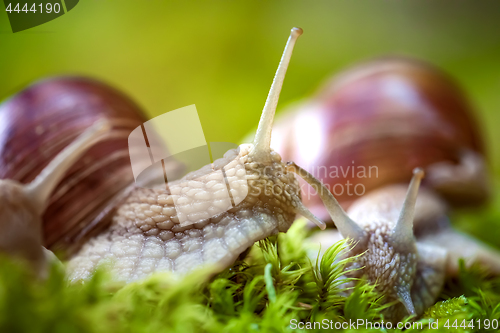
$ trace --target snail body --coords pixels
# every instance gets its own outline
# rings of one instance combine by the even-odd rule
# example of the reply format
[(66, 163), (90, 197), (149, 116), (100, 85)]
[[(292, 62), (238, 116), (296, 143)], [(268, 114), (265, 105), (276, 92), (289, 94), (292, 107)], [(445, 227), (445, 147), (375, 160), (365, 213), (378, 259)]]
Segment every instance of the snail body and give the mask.
[[(156, 271), (188, 272), (209, 264), (217, 270), (227, 267), (247, 248), (255, 242), (274, 233), (286, 231), (293, 222), (297, 213), (313, 220), (323, 229), (325, 224), (313, 216), (301, 202), (297, 179), (286, 168), (279, 155), (270, 148), (271, 133), (276, 106), (295, 41), (302, 32), (300, 28), (293, 28), (264, 108), (254, 142), (229, 152), (221, 159), (176, 181), (169, 181), (167, 185), (151, 189), (142, 188), (129, 183), (131, 177), (126, 178), (107, 204), (103, 214), (89, 214), (95, 219), (78, 222), (86, 224), (77, 231), (76, 240), (84, 244), (72, 254), (68, 264), (68, 273), (71, 280), (79, 280), (88, 278), (98, 266), (107, 265), (118, 280), (129, 281), (136, 280)], [(74, 159), (81, 157), (82, 149), (66, 148), (54, 158), (46, 168), (52, 169), (59, 164), (67, 166), (65, 171), (72, 166)], [(98, 117), (112, 128), (117, 121), (112, 117), (106, 117), (107, 107), (101, 107), (102, 117)], [(217, 208), (233, 201), (233, 206), (217, 214)], [(228, 188), (220, 182), (224, 173)], [(87, 97), (101, 100), (99, 93)], [(75, 142), (91, 134), (84, 132)], [(65, 151), (71, 152), (72, 159), (67, 160)], [(47, 209), (45, 204), (37, 213), (41, 214)], [(25, 185), (17, 184), (22, 188), (31, 186), (29, 182)], [(50, 194), (55, 184), (45, 191)], [(103, 136), (112, 136), (108, 130)], [(38, 241), (34, 248), (41, 248)], [(44, 169), (40, 175), (50, 172)], [(48, 202), (50, 195), (43, 199)], [(228, 189), (231, 201), (227, 196)], [(39, 219), (32, 223), (40, 223)]]
[[(168, 188), (134, 189), (128, 198), (117, 210), (109, 229), (92, 239), (70, 260), (68, 267), (71, 280), (86, 279), (99, 265), (108, 264), (119, 279), (129, 281), (142, 278), (156, 271), (168, 271), (184, 273), (209, 265), (219, 270), (226, 268), (243, 252), (255, 242), (275, 233), (287, 231), (293, 222), (296, 214), (304, 212), (297, 181), (293, 174), (287, 172), (280, 156), (270, 149), (271, 133), (274, 115), (284, 78), (295, 42), (302, 32), (300, 28), (293, 28), (265, 105), (254, 142), (227, 152), (224, 157), (176, 181), (168, 182)], [(217, 214), (218, 208), (227, 204), (229, 199), (235, 203), (231, 209)], [(231, 196), (227, 199), (226, 188), (221, 181), (223, 175), (227, 176)], [(275, 187), (281, 188), (279, 194), (268, 190)], [(187, 209), (180, 211), (176, 202)], [(318, 221), (319, 225), (325, 227), (324, 223)]]
[[(252, 145), (240, 146), (240, 151), (229, 151), (225, 157), (228, 161), (215, 161), (225, 165), (226, 174), (245, 172), (249, 180), (249, 192), (245, 199), (229, 211), (187, 226), (180, 224), (174, 208), (174, 194), (168, 194), (165, 189), (135, 189), (126, 201), (119, 208), (109, 229), (89, 241), (69, 262), (70, 279), (76, 280), (88, 278), (97, 266), (110, 262), (115, 276), (127, 281), (143, 278), (155, 271), (170, 271), (178, 273), (185, 273), (206, 265), (216, 266), (223, 269), (231, 265), (237, 257), (256, 241), (275, 233), (287, 231), (295, 219), (296, 211), (292, 208), (298, 204), (299, 193), (297, 179), (290, 173), (279, 171), (284, 169), (278, 154), (272, 153), (275, 159), (266, 163), (255, 161), (252, 155)], [(170, 188), (180, 183), (191, 184), (191, 190), (183, 196), (202, 197), (205, 199), (192, 205), (192, 215), (206, 214), (217, 205), (217, 198), (225, 190), (223, 186), (211, 185), (218, 176), (219, 168), (215, 167), (201, 174), (197, 172), (186, 175), (180, 180), (169, 183)], [(266, 195), (266, 186), (286, 187), (290, 194), (277, 196)], [(226, 163), (237, 159), (237, 163)]]
[(345, 255), (356, 257), (353, 267), (347, 274), (356, 277), (366, 276), (369, 282), (374, 283), (378, 291), (385, 296), (385, 302), (396, 302), (383, 313), (388, 320), (397, 321), (408, 315), (421, 316), (426, 308), (434, 304), (441, 291), (447, 277), (456, 276), (459, 270), (459, 259), (465, 259), (466, 264), (480, 263), (488, 268), (491, 273), (500, 275), (500, 252), (466, 235), (454, 230), (446, 217), (447, 205), (433, 190), (425, 189), (418, 195), (419, 186), (424, 174), (422, 169), (416, 168), (409, 188), (402, 184), (392, 184), (373, 191), (353, 203), (346, 212), (325, 185), (305, 170), (295, 165), (290, 165), (301, 177), (318, 189), (318, 193), (334, 223), (338, 230), (329, 229), (313, 236), (310, 240), (325, 249), (344, 238), (353, 241)]
[[(428, 306), (433, 304), (441, 291), (445, 278), (457, 274), (459, 258), (465, 259), (467, 265), (478, 262), (484, 265), (494, 274), (500, 274), (500, 253), (486, 245), (453, 229), (446, 215), (449, 209), (457, 205), (476, 204), (486, 201), (489, 193), (487, 174), (483, 155), (484, 149), (469, 108), (456, 87), (434, 69), (412, 60), (388, 58), (371, 62), (349, 71), (328, 83), (317, 96), (298, 106), (296, 111), (278, 121), (273, 139), (276, 148), (283, 156), (312, 167), (308, 170), (295, 167), (311, 183), (316, 182), (317, 196), (304, 197), (305, 204), (321, 218), (330, 216), (337, 229), (319, 233), (311, 239), (325, 249), (342, 238), (350, 238), (357, 244), (350, 249), (349, 255), (355, 256), (363, 253), (355, 265), (359, 269), (354, 275), (365, 275), (389, 301), (400, 301), (385, 314), (389, 319), (398, 320), (409, 314), (420, 316)], [(356, 172), (347, 172), (339, 177), (322, 174), (317, 166), (376, 168), (377, 173), (371, 177), (361, 176)], [(349, 181), (362, 184), (363, 193), (336, 193), (335, 187), (345, 188)], [(425, 167), (426, 178), (417, 197), (417, 193), (424, 171), (416, 168), (408, 191), (406, 183), (411, 169), (418, 166)], [(318, 124), (304, 127), (304, 133), (295, 124)], [(333, 205), (317, 205), (319, 201), (337, 202)], [(305, 142), (313, 151), (306, 151)]]

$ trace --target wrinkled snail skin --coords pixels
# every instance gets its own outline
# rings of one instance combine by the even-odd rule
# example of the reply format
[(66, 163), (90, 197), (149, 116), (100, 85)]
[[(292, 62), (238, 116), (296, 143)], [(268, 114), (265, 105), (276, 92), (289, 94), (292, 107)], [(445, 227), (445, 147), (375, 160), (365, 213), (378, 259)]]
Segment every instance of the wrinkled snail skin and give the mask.
[[(98, 266), (105, 265), (114, 273), (117, 280), (134, 281), (156, 271), (189, 272), (208, 264), (219, 271), (232, 264), (239, 254), (255, 242), (272, 234), (287, 231), (298, 213), (312, 219), (323, 229), (327, 225), (314, 217), (301, 202), (299, 187), (295, 176), (287, 170), (279, 155), (270, 148), (272, 126), (280, 92), (295, 42), (302, 33), (301, 28), (293, 28), (290, 35), (264, 107), (254, 142), (227, 153), (224, 158), (202, 168), (176, 181), (169, 181), (167, 188), (145, 189), (123, 182), (103, 204), (92, 207), (103, 211), (71, 225), (77, 231), (69, 236), (63, 232), (63, 237), (83, 245), (71, 258), (68, 265), (68, 275), (72, 281), (88, 278)], [(130, 133), (126, 131), (113, 132), (117, 124), (133, 124), (115, 116), (113, 103), (106, 104), (108, 92), (94, 84), (84, 84), (81, 95), (87, 98), (75, 103), (77, 92), (70, 92), (69, 97), (55, 100), (64, 105), (58, 109), (63, 113), (65, 101), (70, 118), (73, 111), (83, 108), (99, 120), (54, 157), (33, 181), (22, 184), (12, 180), (0, 181), (0, 193), (4, 197), (2, 213), (7, 215), (5, 228), (13, 238), (9, 241), (0, 237), (0, 250), (31, 261), (35, 267), (46, 267), (41, 234), (41, 216), (55, 199), (50, 195), (79, 159), (86, 159), (96, 144), (101, 145), (103, 139)], [(236, 205), (217, 214), (209, 214), (217, 211), (221, 192), (228, 192), (215, 183), (223, 167), (228, 180), (242, 176), (248, 188), (248, 194), (242, 194), (240, 181), (231, 182), (230, 194)], [(27, 101), (14, 97), (3, 109), (6, 113), (32, 101), (28, 98), (40, 89), (56, 86), (56, 92), (65, 88), (60, 81), (44, 83), (48, 87), (36, 87), (20, 93)], [(184, 202), (183, 211), (176, 211), (174, 203)], [(130, 103), (121, 100), (122, 109), (130, 111)], [(88, 106), (94, 102), (101, 116), (95, 116), (94, 109)], [(21, 248), (29, 239), (35, 239), (30, 247)], [(98, 194), (98, 185), (89, 194)], [(18, 127), (23, 128), (23, 118), (18, 121)], [(19, 221), (25, 222), (13, 225), (8, 221)], [(41, 95), (48, 99), (61, 96)], [(36, 115), (28, 114), (23, 115), (29, 119)], [(43, 127), (38, 131), (43, 134), (47, 128)], [(68, 80), (68, 87), (76, 83)], [(191, 223), (185, 223), (186, 216)], [(87, 92), (95, 88), (99, 91)], [(108, 180), (105, 172), (103, 180)], [(24, 231), (30, 228), (30, 233)]]
[[(399, 299), (402, 303), (389, 309), (385, 317), (391, 320), (399, 320), (410, 313), (405, 305), (411, 301), (416, 315), (421, 316), (426, 308), (434, 304), (441, 291), (446, 277), (456, 276), (459, 270), (458, 263), (460, 258), (464, 258), (467, 266), (473, 263), (480, 263), (494, 274), (500, 274), (500, 252), (472, 238), (453, 229), (447, 217), (448, 206), (434, 191), (424, 188), (420, 189), (415, 205), (413, 224), (413, 237), (404, 244), (414, 246), (411, 251), (399, 249), (391, 243), (390, 231), (394, 229), (395, 223), (399, 219), (406, 196), (407, 186), (402, 184), (393, 184), (373, 191), (354, 202), (345, 214), (367, 234), (351, 238), (358, 243), (347, 255), (363, 254), (355, 265), (357, 268), (365, 267), (352, 275), (359, 277), (364, 274), (373, 283), (377, 283), (379, 290), (391, 300)], [(320, 233), (316, 233), (309, 241), (319, 245), (324, 249), (344, 238), (341, 231), (328, 229)], [(410, 284), (411, 299), (399, 297), (389, 290), (399, 285), (398, 278)], [(414, 262), (416, 258), (416, 267), (408, 264), (410, 254)], [(401, 266), (406, 259), (406, 267)]]
[(361, 256), (358, 265), (365, 268), (358, 273), (367, 275), (370, 282), (377, 283), (377, 288), (391, 301), (397, 300), (401, 302), (389, 310), (386, 315), (389, 319), (398, 320), (408, 314), (421, 315), (425, 309), (433, 304), (441, 292), (445, 277), (448, 252), (445, 248), (431, 243), (423, 244), (414, 235), (416, 230), (415, 226), (416, 222), (435, 222), (435, 218), (444, 217), (445, 207), (440, 199), (431, 192), (427, 191), (421, 191), (414, 205), (414, 218), (408, 218), (412, 223), (404, 227), (409, 232), (404, 241), (395, 241), (394, 236), (396, 232), (395, 226), (402, 215), (401, 210), (405, 211), (406, 185), (393, 185), (371, 193), (355, 202), (347, 212), (348, 216), (367, 232), (368, 244), (359, 243), (360, 248), (351, 250), (356, 254), (366, 250), (365, 255)]
[[(421, 316), (425, 309), (433, 304), (441, 291), (446, 274), (446, 266), (448, 258), (448, 250), (432, 243), (422, 243), (414, 235), (414, 222), (433, 220), (438, 217), (443, 217), (446, 207), (439, 198), (431, 192), (424, 190), (417, 196), (423, 173), (422, 169), (415, 169), (413, 178), (409, 187), (397, 184), (372, 192), (353, 203), (346, 214), (338, 202), (326, 206), (336, 225), (339, 230), (327, 230), (312, 237), (311, 242), (321, 244), (321, 248), (325, 248), (344, 238), (350, 238), (353, 242), (345, 256), (358, 256), (352, 267), (357, 269), (348, 274), (353, 277), (367, 276), (369, 283), (376, 283), (377, 290), (384, 295), (384, 302), (396, 302), (384, 312), (386, 320), (397, 321), (408, 315)], [(321, 196), (331, 196), (327, 189), (323, 186)], [(300, 174), (306, 174), (306, 170), (300, 170)]]
[[(297, 181), (293, 175), (285, 171), (278, 154), (273, 153), (274, 161), (264, 164), (254, 161), (251, 156), (252, 145), (244, 145), (236, 157), (237, 151), (230, 151), (226, 154), (225, 169), (228, 176), (238, 173), (246, 173), (249, 185), (249, 192), (245, 199), (233, 209), (216, 216), (188, 226), (181, 225), (175, 211), (173, 195), (169, 195), (164, 189), (136, 189), (118, 210), (109, 229), (88, 242), (69, 263), (68, 268), (72, 280), (86, 279), (101, 264), (112, 263), (110, 267), (114, 275), (125, 281), (137, 280), (157, 271), (170, 271), (178, 273), (185, 273), (206, 265), (218, 266), (222, 269), (232, 264), (240, 254), (257, 241), (279, 232), (286, 232), (295, 219), (296, 209), (300, 195)], [(180, 182), (192, 182), (191, 189), (185, 196), (200, 197), (207, 199), (192, 206), (192, 214), (208, 214), (216, 203), (214, 200), (223, 189), (222, 184), (210, 185), (218, 175), (215, 168), (204, 175), (202, 170), (189, 174), (182, 179), (171, 183), (171, 188)], [(273, 195), (265, 194), (268, 187), (286, 188), (288, 192)]]
[[(135, 189), (123, 205), (119, 207), (113, 218), (110, 228), (89, 241), (70, 261), (68, 267), (71, 280), (85, 279), (100, 265), (109, 265), (116, 278), (127, 281), (137, 280), (155, 271), (170, 271), (178, 273), (185, 273), (207, 265), (221, 269), (227, 267), (244, 251), (255, 242), (275, 233), (287, 231), (294, 220), (297, 213), (308, 214), (300, 199), (300, 191), (295, 176), (287, 171), (279, 155), (270, 148), (271, 132), (278, 99), (294, 45), (302, 30), (294, 27), (289, 38), (265, 105), (253, 144), (243, 145), (237, 150), (227, 152), (224, 158), (169, 184), (169, 189)], [(220, 194), (224, 195), (224, 184), (214, 184), (222, 166), (228, 178), (242, 176), (248, 186), (248, 195), (232, 209), (212, 217), (210, 213), (216, 211)], [(175, 209), (174, 200), (179, 197), (187, 202), (197, 201), (185, 213), (189, 219), (201, 218), (200, 222), (187, 225), (181, 223), (180, 213)], [(186, 190), (175, 194), (169, 191), (178, 184), (186, 184)], [(234, 200), (241, 194), (232, 187), (231, 192)], [(325, 224), (317, 220), (318, 225), (324, 229)]]

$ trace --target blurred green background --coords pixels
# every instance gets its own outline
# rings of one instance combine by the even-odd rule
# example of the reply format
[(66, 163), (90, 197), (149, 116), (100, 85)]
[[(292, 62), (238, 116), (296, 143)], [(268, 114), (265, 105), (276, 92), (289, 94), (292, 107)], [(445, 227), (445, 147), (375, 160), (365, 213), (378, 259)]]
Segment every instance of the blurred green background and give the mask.
[[(309, 1), (297, 0), (257, 1), (241, 0), (237, 1), (97, 0), (83, 0), (69, 13), (53, 21), (26, 31), (12, 34), (5, 12), (0, 13), (0, 100), (8, 96), (34, 80), (60, 74), (80, 74), (104, 80), (129, 94), (152, 116), (195, 103), (208, 141), (239, 141), (257, 122), (290, 28), (297, 25), (304, 29), (304, 35), (299, 41), (283, 88), (280, 109), (294, 101), (308, 96), (329, 75), (366, 58), (391, 53), (411, 55), (428, 61), (444, 69), (459, 81), (476, 107), (491, 158), (492, 171), (498, 186), (500, 177), (500, 99), (500, 1), (369, 0), (347, 1)], [(497, 227), (500, 223), (500, 208), (491, 208), (485, 213), (475, 213), (457, 220), (485, 219)], [(484, 237), (493, 242), (500, 239), (500, 232), (491, 231)]]

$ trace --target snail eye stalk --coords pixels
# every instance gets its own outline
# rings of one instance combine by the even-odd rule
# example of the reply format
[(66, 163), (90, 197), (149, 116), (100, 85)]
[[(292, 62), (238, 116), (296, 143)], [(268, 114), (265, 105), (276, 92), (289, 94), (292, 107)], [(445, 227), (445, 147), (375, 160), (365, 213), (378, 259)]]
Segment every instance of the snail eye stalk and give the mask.
[(414, 240), (413, 228), (413, 224), (415, 212), (415, 206), (420, 185), (421, 182), (424, 177), (424, 171), (420, 168), (415, 168), (413, 171), (413, 176), (408, 189), (399, 218), (392, 232), (392, 239), (396, 245), (402, 246), (406, 246), (409, 244), (413, 244)]
[(252, 156), (256, 161), (267, 162), (271, 161), (271, 147), (270, 149), (272, 127), (277, 106), (284, 79), (286, 74), (293, 50), (295, 44), (298, 38), (303, 32), (301, 28), (293, 28), (289, 37), (272, 84), (267, 98), (262, 113), (254, 140), (254, 147), (251, 153)]
[(361, 227), (357, 224), (348, 216), (335, 198), (327, 188), (319, 180), (302, 168), (297, 165), (293, 162), (287, 162), (287, 170), (296, 174), (305, 180), (305, 181), (316, 189), (327, 210), (336, 226), (344, 238), (349, 238), (359, 242), (365, 240), (365, 233)]

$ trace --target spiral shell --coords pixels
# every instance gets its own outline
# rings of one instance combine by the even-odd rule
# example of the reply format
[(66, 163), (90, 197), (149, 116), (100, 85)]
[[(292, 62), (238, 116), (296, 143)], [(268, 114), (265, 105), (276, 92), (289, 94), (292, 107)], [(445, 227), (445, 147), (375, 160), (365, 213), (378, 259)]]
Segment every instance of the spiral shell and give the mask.
[(50, 249), (63, 250), (69, 252), (81, 243), (92, 228), (104, 225), (107, 213), (114, 205), (112, 200), (117, 200), (117, 195), (134, 183), (127, 146), (129, 133), (146, 120), (140, 108), (127, 97), (107, 85), (90, 79), (78, 77), (56, 77), (36, 83), (18, 93), (0, 105), (0, 179), (10, 178), (26, 184), (34, 179), (47, 164), (65, 147), (86, 129), (99, 119), (106, 118), (113, 126), (105, 138), (94, 145), (71, 169), (52, 194), (49, 205), (43, 217), (44, 245)]
[[(436, 69), (419, 61), (403, 58), (382, 58), (360, 65), (337, 76), (325, 84), (314, 97), (301, 104), (277, 122), (273, 134), (273, 146), (285, 160), (293, 160), (325, 183), (345, 208), (362, 194), (388, 184), (409, 182), (414, 167), (425, 167), (442, 162), (457, 164), (463, 151), (473, 151), (482, 155), (485, 150), (469, 104), (460, 90), (448, 77)], [(327, 216), (318, 197), (305, 192), (303, 196), (309, 207), (322, 219)], [(470, 203), (484, 200), (484, 196), (459, 199)], [(444, 193), (453, 202), (453, 193)]]

